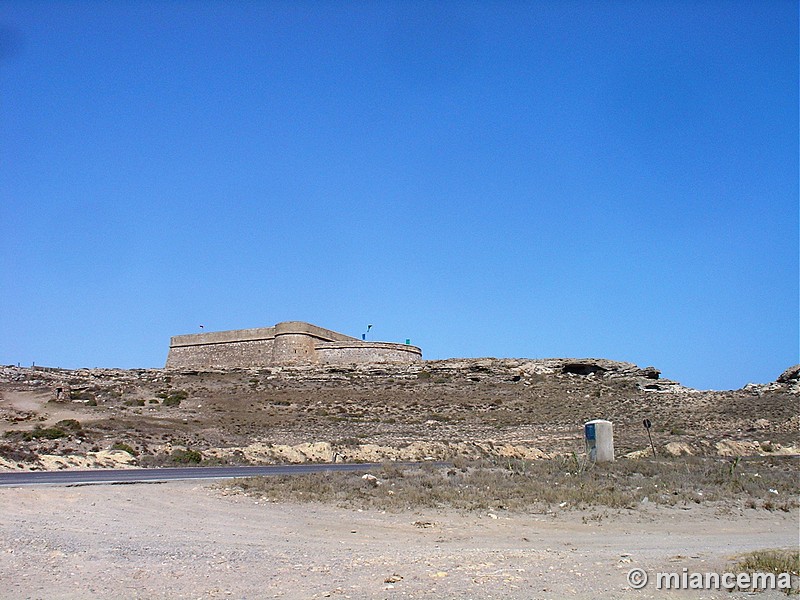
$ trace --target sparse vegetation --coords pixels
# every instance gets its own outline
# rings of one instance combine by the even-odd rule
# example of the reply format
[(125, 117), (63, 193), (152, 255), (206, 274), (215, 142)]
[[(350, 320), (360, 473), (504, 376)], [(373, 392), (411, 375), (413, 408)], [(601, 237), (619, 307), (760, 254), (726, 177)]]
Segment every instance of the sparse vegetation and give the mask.
[(201, 452), (187, 448), (175, 448), (170, 453), (146, 454), (141, 454), (138, 458), (138, 464), (143, 467), (161, 467), (188, 466), (197, 465), (204, 462), (203, 457)]
[[(44, 455), (83, 454), (93, 447), (107, 448), (116, 440), (124, 440), (154, 461), (171, 465), (165, 443), (202, 452), (206, 461), (229, 455), (228, 447), (267, 446), (245, 450), (255, 463), (288, 459), (289, 455), (271, 446), (303, 446), (310, 442), (328, 442), (344, 460), (418, 459), (429, 456), (439, 459), (481, 458), (555, 456), (568, 457), (572, 463), (583, 458), (583, 422), (599, 416), (613, 421), (618, 458), (630, 452), (652, 454), (642, 418), (653, 419), (652, 436), (659, 457), (680, 454), (708, 457), (765, 454), (777, 457), (798, 451), (798, 418), (794, 391), (770, 388), (757, 397), (750, 391), (691, 392), (669, 385), (657, 395), (642, 390), (638, 376), (614, 372), (614, 377), (536, 372), (547, 366), (508, 359), (456, 359), (405, 366), (358, 367), (345, 365), (237, 371), (80, 370), (56, 372), (9, 368), (0, 392), (19, 406), (6, 412), (0, 435), (3, 443)], [(793, 501), (780, 491), (747, 498), (759, 510), (790, 511)], [(48, 404), (60, 388), (76, 395), (93, 394), (100, 407), (90, 408), (91, 402)], [(92, 423), (80, 429), (49, 421), (46, 409), (83, 421), (83, 413)], [(303, 460), (306, 447), (291, 453), (291, 460)], [(741, 467), (728, 458), (726, 463), (740, 477)], [(329, 456), (309, 456), (309, 460), (327, 460)], [(589, 465), (575, 465), (576, 474)], [(64, 441), (79, 438), (81, 445)]]
[(55, 425), (56, 428), (60, 428), (64, 430), (76, 433), (82, 431), (82, 426), (78, 420), (72, 419), (66, 419), (64, 420), (58, 421)]
[(198, 451), (187, 449), (174, 449), (169, 456), (169, 460), (176, 464), (182, 464), (186, 465), (191, 464), (199, 464), (202, 460), (202, 454)]
[(619, 509), (635, 508), (643, 503), (682, 505), (710, 502), (744, 502), (749, 498), (766, 499), (778, 488), (788, 506), (798, 508), (796, 498), (800, 488), (795, 465), (753, 460), (732, 470), (731, 461), (715, 459), (625, 460), (603, 465), (588, 463), (575, 456), (570, 458), (538, 461), (455, 461), (453, 469), (405, 469), (387, 463), (376, 475), (382, 486), (364, 485), (357, 473), (329, 473), (287, 477), (267, 477), (238, 480), (227, 485), (244, 492), (275, 499), (332, 503), (347, 506), (393, 510), (408, 508), (453, 508), (463, 510), (506, 509), (516, 511), (545, 511), (558, 507), (580, 508), (598, 506)]
[(26, 449), (4, 444), (0, 444), (0, 457), (16, 463), (35, 463), (39, 462), (39, 456), (34, 452)]
[(754, 551), (739, 557), (731, 567), (731, 572), (764, 573), (773, 573), (777, 575), (783, 573), (791, 573), (792, 587), (783, 591), (788, 595), (800, 595), (800, 549), (767, 549)]
[[(68, 437), (72, 434), (63, 428), (58, 426), (43, 428), (37, 425), (34, 429), (27, 431), (7, 431), (3, 437), (13, 440), (21, 441), (42, 440), (40, 439), (53, 440)], [(77, 431), (73, 431), (72, 433), (77, 433)]]
[(58, 427), (43, 428), (37, 427), (30, 432), (26, 432), (25, 439), (56, 439), (69, 436), (69, 433)]
[(184, 390), (174, 390), (167, 392), (159, 392), (156, 396), (162, 399), (162, 405), (168, 407), (175, 407), (180, 406), (181, 402), (187, 398), (189, 393)]
[(112, 450), (121, 450), (126, 452), (134, 457), (140, 455), (134, 448), (127, 444), (123, 442), (115, 442), (111, 447)]

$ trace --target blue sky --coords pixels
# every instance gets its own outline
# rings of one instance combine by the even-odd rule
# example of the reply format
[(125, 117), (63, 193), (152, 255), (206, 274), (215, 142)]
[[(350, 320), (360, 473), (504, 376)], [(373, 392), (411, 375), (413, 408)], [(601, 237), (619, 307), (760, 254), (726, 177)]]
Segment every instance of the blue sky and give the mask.
[(70, 367), (163, 367), (170, 335), (266, 325), (300, 319), (359, 337), (371, 322), (373, 339), (413, 342), (430, 358), (473, 356), (522, 357), (602, 357), (656, 366), (667, 377), (697, 388), (729, 389), (772, 379), (798, 359), (798, 2), (707, 2), (24, 2), (0, 1), (0, 363)]

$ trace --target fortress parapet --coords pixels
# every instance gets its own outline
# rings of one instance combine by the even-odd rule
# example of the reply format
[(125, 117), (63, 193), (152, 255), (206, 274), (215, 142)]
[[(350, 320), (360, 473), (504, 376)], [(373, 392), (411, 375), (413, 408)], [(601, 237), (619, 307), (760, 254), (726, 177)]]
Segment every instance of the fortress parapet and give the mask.
[(422, 357), (421, 348), (407, 344), (364, 341), (305, 322), (291, 321), (276, 324), (272, 327), (172, 336), (166, 368), (246, 368), (298, 364), (346, 364), (400, 362), (406, 363), (420, 361)]

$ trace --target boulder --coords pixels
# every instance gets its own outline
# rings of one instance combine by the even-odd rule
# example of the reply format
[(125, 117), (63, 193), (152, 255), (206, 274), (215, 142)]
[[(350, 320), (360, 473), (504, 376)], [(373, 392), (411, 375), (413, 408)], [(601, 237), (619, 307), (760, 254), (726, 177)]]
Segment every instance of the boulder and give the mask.
[(791, 383), (800, 381), (800, 364), (797, 364), (791, 367), (790, 367), (783, 372), (776, 380), (780, 383)]
[(676, 457), (686, 455), (692, 456), (696, 453), (689, 444), (682, 442), (670, 442), (665, 445), (663, 449), (665, 453), (671, 456)]
[(718, 456), (726, 456), (730, 457), (743, 456), (748, 456), (757, 455), (760, 447), (755, 443), (751, 441), (741, 441), (726, 439), (715, 444)]
[(653, 380), (659, 379), (660, 375), (660, 371), (652, 366), (647, 366), (639, 371), (640, 376), (649, 379), (655, 379)]

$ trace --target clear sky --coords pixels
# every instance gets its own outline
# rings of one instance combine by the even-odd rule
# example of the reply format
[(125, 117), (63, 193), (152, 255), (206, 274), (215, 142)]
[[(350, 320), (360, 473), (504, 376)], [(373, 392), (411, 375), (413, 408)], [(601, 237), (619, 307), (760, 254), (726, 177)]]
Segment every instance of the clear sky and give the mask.
[(664, 376), (698, 388), (730, 389), (773, 379), (798, 359), (798, 5), (797, 1), (439, 2), (388, 1), (64, 2), (1, 0), (0, 5), (0, 363), (76, 367), (161, 367), (172, 334), (266, 326), (285, 320), (304, 320), (358, 337), (372, 323), (371, 339), (419, 344), (427, 357), (600, 357), (657, 366)]

